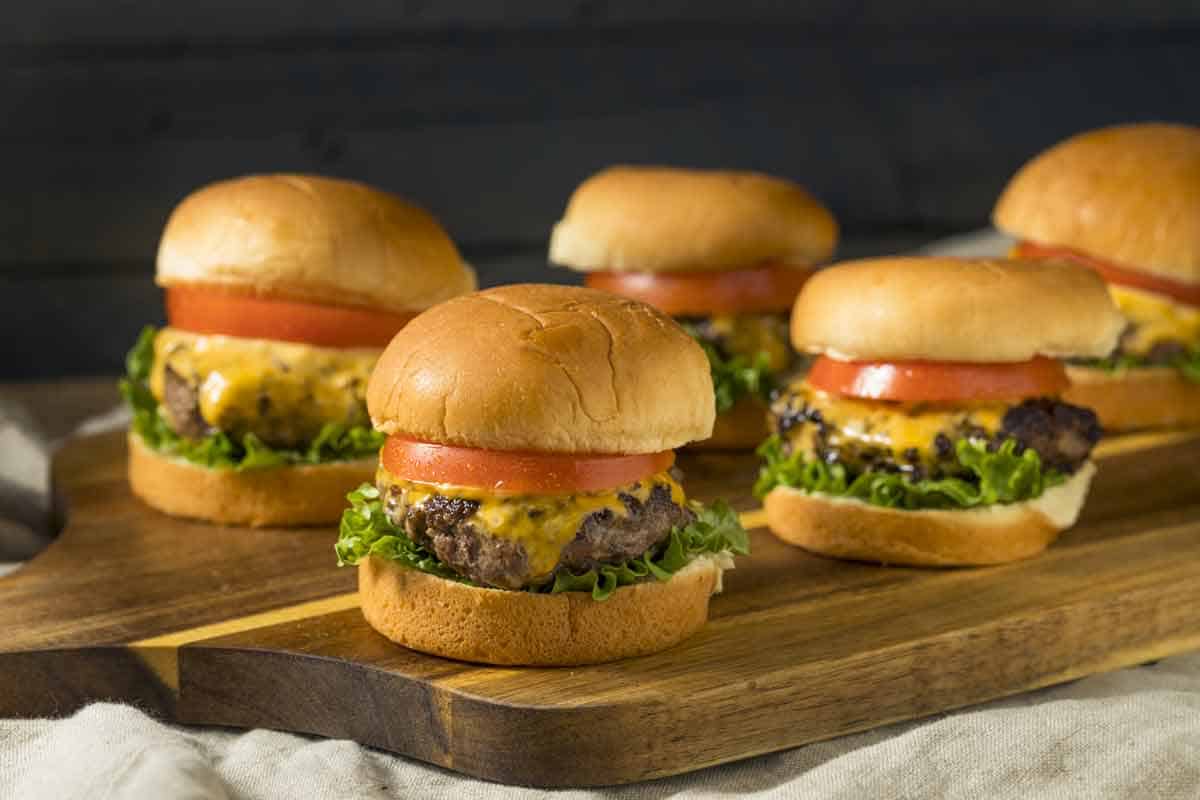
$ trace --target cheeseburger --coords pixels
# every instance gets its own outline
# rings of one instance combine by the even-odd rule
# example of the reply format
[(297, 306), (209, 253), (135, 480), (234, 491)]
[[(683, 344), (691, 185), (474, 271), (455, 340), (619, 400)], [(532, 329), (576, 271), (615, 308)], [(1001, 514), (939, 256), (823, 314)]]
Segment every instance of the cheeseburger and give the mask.
[(1107, 128), (1075, 136), (1036, 157), (1019, 171), (1001, 195), (992, 217), (999, 228), (1021, 240), (1014, 253), (1022, 258), (1079, 263), (1102, 275), (1128, 324), (1117, 351), (1105, 357), (1074, 362), (1068, 369), (1073, 384), (1065, 397), (1095, 409), (1108, 430), (1200, 425), (1200, 128), (1165, 124), (1139, 124)]
[(776, 432), (758, 451), (766, 459), (755, 492), (763, 497), (768, 526), (781, 539), (832, 557), (910, 565), (963, 565), (999, 563), (1036, 555), (1076, 520), (1095, 469), (1089, 456), (1102, 431), (1093, 411), (1059, 400), (1069, 383), (1060, 357), (1103, 357), (1113, 349), (1124, 323), (1096, 274), (1075, 266), (1015, 261), (936, 258), (885, 258), (847, 263), (817, 274), (797, 298), (790, 329), (794, 346), (818, 356), (807, 376), (781, 391), (770, 408)]
[(394, 196), (357, 183), (298, 175), (251, 176), (212, 184), (188, 196), (170, 216), (158, 251), (156, 281), (165, 291), (167, 328), (145, 329), (127, 360), (127, 376), (120, 386), (134, 414), (129, 435), (129, 479), (135, 495), (168, 514), (219, 522), (258, 525), (296, 525), (334, 522), (341, 515), (345, 493), (372, 475), (382, 436), (371, 429), (364, 399), (371, 369), (386, 343), (414, 314), (435, 303), (474, 290), (476, 278), (432, 216)]
[(339, 564), (358, 564), (361, 607), (368, 623), (394, 642), (431, 654), (483, 663), (559, 665), (593, 663), (658, 651), (677, 643), (705, 623), (710, 595), (720, 590), (722, 573), (748, 545), (735, 513), (722, 503), (708, 509), (687, 500), (673, 470), (673, 448), (709, 436), (715, 414), (707, 359), (694, 341), (664, 315), (638, 302), (592, 290), (564, 286), (515, 285), (453, 299), (420, 315), (394, 338), (371, 375), (367, 400), (373, 424), (386, 437), (375, 482), (351, 494), (336, 547)]
[(582, 183), (570, 198), (564, 217), (554, 228), (550, 244), (550, 261), (587, 273), (586, 285), (646, 302), (675, 317), (700, 344), (710, 363), (718, 414), (713, 434), (703, 445), (712, 448), (751, 448), (765, 436), (766, 401), (776, 384), (800, 365), (787, 340), (787, 312), (814, 264), (829, 259), (837, 241), (837, 227), (831, 213), (797, 184), (758, 173), (622, 166), (604, 170)]

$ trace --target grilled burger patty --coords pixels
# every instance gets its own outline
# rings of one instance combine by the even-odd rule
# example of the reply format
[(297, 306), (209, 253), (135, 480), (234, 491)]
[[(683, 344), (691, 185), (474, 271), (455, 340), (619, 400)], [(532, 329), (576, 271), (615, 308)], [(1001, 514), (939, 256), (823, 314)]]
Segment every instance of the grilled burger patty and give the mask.
[(219, 336), (204, 336), (166, 328), (155, 336), (155, 352), (150, 384), (151, 391), (162, 405), (167, 424), (182, 437), (198, 439), (220, 430), (236, 440), (252, 433), (268, 445), (278, 447), (303, 447), (312, 441), (327, 422), (351, 426), (370, 425), (365, 402), (366, 383), (379, 351), (370, 349), (332, 349), (292, 343)]
[(778, 393), (771, 406), (774, 429), (787, 441), (790, 452), (800, 451), (827, 463), (841, 463), (853, 472), (876, 471), (899, 472), (915, 480), (965, 476), (955, 454), (955, 442), (964, 438), (986, 442), (993, 451), (1007, 440), (1016, 440), (1018, 453), (1033, 448), (1048, 468), (1071, 474), (1086, 461), (1103, 432), (1093, 411), (1051, 398), (1033, 398), (1012, 406), (986, 405), (948, 409), (930, 406), (836, 398), (799, 382)]
[[(676, 484), (649, 480), (601, 497), (597, 495), (546, 498), (514, 497), (483, 500), (437, 493), (412, 493), (412, 484), (397, 482), (386, 487), (384, 509), (392, 524), (404, 530), (412, 540), (430, 549), (441, 561), (475, 583), (507, 589), (517, 589), (546, 582), (563, 569), (579, 574), (602, 564), (614, 564), (636, 558), (664, 540), (673, 527), (687, 525), (695, 515), (681, 503)], [(563, 534), (555, 533), (565, 523), (573, 526)], [(545, 542), (547, 536), (560, 541)]]
[(162, 402), (168, 424), (178, 434), (186, 438), (200, 439), (216, 431), (205, 419), (199, 411), (198, 387), (189, 383), (169, 366), (164, 368), (164, 381)]

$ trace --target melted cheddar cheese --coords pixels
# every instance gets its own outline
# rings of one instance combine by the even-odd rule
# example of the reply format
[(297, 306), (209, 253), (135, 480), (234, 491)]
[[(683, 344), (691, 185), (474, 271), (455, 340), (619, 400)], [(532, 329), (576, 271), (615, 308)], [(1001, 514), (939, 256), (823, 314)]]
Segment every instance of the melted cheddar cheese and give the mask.
[(1110, 284), (1109, 288), (1112, 298), (1124, 316), (1135, 326), (1122, 340), (1122, 350), (1139, 355), (1146, 354), (1158, 341), (1174, 340), (1186, 343), (1200, 343), (1200, 309), (1174, 302), (1165, 296), (1142, 290)]
[(789, 343), (786, 316), (762, 314), (725, 314), (708, 317), (708, 329), (721, 338), (724, 349), (732, 355), (741, 355), (753, 361), (761, 353), (766, 353), (768, 360), (767, 368), (774, 373), (787, 368), (795, 357)]
[(562, 551), (573, 539), (586, 518), (595, 512), (608, 510), (618, 517), (626, 517), (628, 512), (619, 495), (630, 495), (644, 504), (657, 484), (670, 487), (672, 501), (681, 505), (686, 501), (680, 485), (666, 472), (659, 473), (631, 485), (604, 491), (557, 495), (506, 495), (473, 488), (442, 484), (430, 484), (400, 480), (380, 466), (375, 480), (382, 493), (393, 489), (400, 510), (419, 506), (435, 495), (474, 501), (480, 505), (468, 522), (481, 531), (495, 537), (521, 543), (528, 555), (531, 573), (536, 579), (548, 577), (558, 563)]
[(380, 351), (375, 349), (332, 349), (285, 342), (196, 334), (165, 327), (155, 338), (155, 355), (149, 388), (161, 404), (165, 399), (165, 375), (168, 368), (196, 391), (197, 411), (210, 426), (236, 437), (252, 432), (271, 445), (298, 445), (311, 440), (327, 422), (355, 425), (369, 424), (365, 406), (366, 383)]
[(915, 451), (921, 462), (934, 463), (940, 459), (934, 444), (938, 434), (943, 433), (953, 440), (967, 430), (982, 430), (990, 434), (999, 429), (1006, 406), (991, 404), (945, 407), (922, 404), (909, 405), (894, 402), (861, 400), (836, 396), (814, 389), (803, 382), (791, 386), (785, 399), (792, 408), (805, 406), (810, 419), (815, 411), (820, 417), (820, 422), (806, 421), (790, 429), (787, 435), (793, 449), (819, 459), (821, 448), (857, 452), (889, 451), (899, 456), (907, 451)]

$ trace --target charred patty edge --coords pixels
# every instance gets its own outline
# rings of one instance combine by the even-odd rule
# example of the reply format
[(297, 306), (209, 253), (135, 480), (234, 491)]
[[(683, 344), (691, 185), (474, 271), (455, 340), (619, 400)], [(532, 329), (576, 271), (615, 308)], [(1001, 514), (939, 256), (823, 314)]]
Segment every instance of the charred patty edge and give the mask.
[(799, 395), (795, 392), (784, 390), (777, 393), (771, 405), (773, 427), (784, 441), (785, 450), (791, 453), (791, 439), (802, 425), (816, 425), (814, 455), (826, 464), (841, 464), (857, 473), (872, 471), (901, 474), (912, 480), (951, 478), (973, 480), (973, 474), (963, 470), (955, 455), (957, 442), (962, 439), (984, 443), (989, 452), (996, 452), (1006, 441), (1015, 440), (1015, 452), (1019, 455), (1027, 449), (1036, 451), (1047, 469), (1073, 475), (1086, 461), (1103, 434), (1096, 412), (1049, 397), (1030, 398), (1005, 409), (998, 431), (992, 431), (976, 424), (965, 424), (950, 432), (942, 431), (936, 434), (925, 451), (936, 456), (933, 464), (925, 463), (921, 457), (923, 451), (912, 447), (899, 451), (885, 447), (835, 445), (826, 443), (830, 425), (819, 410), (802, 401), (798, 406), (788, 402)]
[(690, 524), (696, 517), (690, 509), (674, 502), (670, 485), (656, 482), (644, 502), (627, 491), (616, 492), (626, 514), (620, 516), (609, 509), (595, 510), (582, 519), (574, 536), (562, 549), (555, 567), (546, 575), (533, 575), (527, 550), (521, 542), (494, 535), (472, 520), (481, 505), (479, 500), (432, 494), (418, 504), (403, 505), (399, 498), (402, 489), (396, 485), (385, 488), (384, 511), (390, 522), (456, 572), (475, 583), (496, 588), (517, 590), (552, 582), (559, 573), (567, 571), (577, 574), (606, 565), (617, 565), (650, 552), (667, 540), (673, 528)]

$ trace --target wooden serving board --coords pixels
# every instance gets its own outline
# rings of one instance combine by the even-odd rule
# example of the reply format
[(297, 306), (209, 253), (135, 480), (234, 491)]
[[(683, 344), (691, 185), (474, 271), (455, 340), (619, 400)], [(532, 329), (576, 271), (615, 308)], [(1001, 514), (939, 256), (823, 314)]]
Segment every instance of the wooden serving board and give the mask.
[[(332, 530), (250, 530), (177, 522), (141, 506), (125, 487), (123, 437), (117, 434), (74, 441), (56, 459), (56, 480), (68, 504), (69, 522), (59, 540), (24, 569), (0, 581), (0, 716), (62, 715), (98, 698), (130, 701), (177, 722), (280, 729), (348, 738), (491, 780), (544, 787), (625, 783), (678, 773), (955, 708), (1200, 647), (1200, 437), (1181, 435), (1109, 443), (1082, 522), (1043, 557), (1016, 564), (970, 571), (887, 568), (815, 558), (754, 529), (752, 555), (726, 576), (725, 592), (713, 600), (710, 623), (694, 639), (659, 655), (587, 668), (555, 669), (486, 668), (421, 655), (391, 644), (367, 627), (356, 608), (354, 570), (334, 567)], [(689, 492), (703, 499), (724, 494), (753, 509), (748, 489), (756, 469), (751, 455), (683, 455)]]

